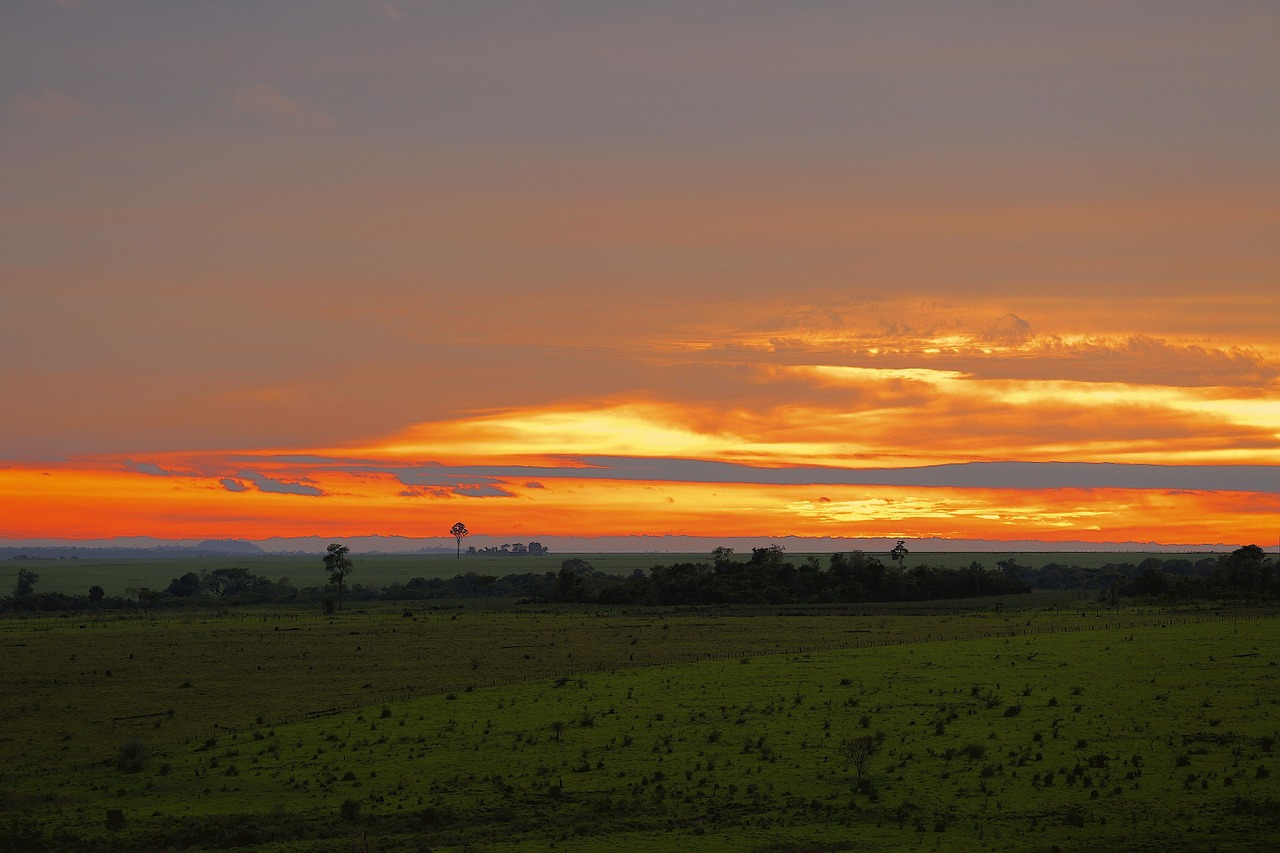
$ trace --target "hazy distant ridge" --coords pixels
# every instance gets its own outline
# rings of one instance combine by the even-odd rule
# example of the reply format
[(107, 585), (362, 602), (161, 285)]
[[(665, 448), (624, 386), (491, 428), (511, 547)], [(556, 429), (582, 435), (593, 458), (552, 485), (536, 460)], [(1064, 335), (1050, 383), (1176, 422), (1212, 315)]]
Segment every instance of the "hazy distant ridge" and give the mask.
[[(250, 557), (277, 554), (320, 554), (330, 542), (341, 541), (357, 553), (415, 554), (452, 553), (455, 546), (451, 537), (417, 538), (391, 536), (336, 536), (328, 537), (277, 537), (259, 540), (162, 540), (146, 537), (94, 540), (0, 540), (0, 561), (22, 556), (32, 559), (50, 559), (59, 557), (146, 558), (215, 556)], [(593, 553), (708, 553), (717, 546), (731, 547), (740, 552), (776, 544), (793, 553), (827, 553), (839, 551), (886, 552), (896, 544), (894, 539), (766, 537), (662, 536), (577, 537), (534, 537), (554, 554)], [(945, 552), (1061, 552), (1096, 551), (1185, 552), (1228, 551), (1250, 543), (1216, 543), (1169, 545), (1150, 542), (1048, 542), (1033, 540), (975, 540), (919, 539), (906, 541), (912, 553)], [(465, 543), (480, 548), (518, 541), (514, 539), (473, 535)]]

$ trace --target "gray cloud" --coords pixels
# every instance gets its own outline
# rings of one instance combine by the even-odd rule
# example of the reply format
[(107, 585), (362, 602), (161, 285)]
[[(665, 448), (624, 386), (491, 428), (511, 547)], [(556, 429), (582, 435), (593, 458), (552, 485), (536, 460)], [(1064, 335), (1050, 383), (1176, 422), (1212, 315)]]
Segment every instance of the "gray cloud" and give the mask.
[(523, 479), (535, 474), (540, 478), (643, 480), (707, 483), (755, 483), (773, 485), (873, 485), (937, 487), (1033, 489), (1070, 488), (1119, 488), (1269, 492), (1280, 493), (1280, 466), (1167, 466), (1143, 464), (1002, 462), (961, 463), (896, 469), (850, 469), (823, 467), (763, 468), (724, 462), (664, 458), (576, 457), (564, 460), (589, 467), (476, 466), (443, 470), (456, 477), (485, 477), (491, 479)]
[(435, 497), (461, 496), (474, 497), (514, 497), (512, 493), (503, 488), (506, 484), (499, 476), (479, 475), (464, 471), (451, 471), (447, 469), (432, 469), (426, 474), (419, 468), (393, 471), (407, 488), (398, 494), (408, 497), (430, 496)]
[[(637, 480), (651, 479), (695, 482), (758, 483), (780, 485), (873, 485), (939, 487), (1035, 489), (1070, 488), (1132, 488), (1280, 492), (1280, 468), (1269, 466), (1166, 466), (1142, 464), (1081, 463), (987, 462), (949, 464), (898, 469), (848, 469), (816, 467), (760, 468), (729, 463), (669, 459), (635, 459), (603, 457), (588, 457), (578, 460), (597, 466), (586, 470), (586, 477)], [(584, 472), (578, 469), (560, 469), (560, 476), (581, 476)]]
[(155, 463), (149, 462), (137, 462), (133, 460), (127, 459), (122, 463), (125, 468), (134, 472), (156, 476), (171, 476), (175, 473), (168, 470)]
[(410, 486), (397, 493), (399, 497), (414, 498), (426, 497), (441, 498), (446, 498), (452, 496), (452, 491), (447, 488), (416, 486)]
[(494, 483), (459, 483), (455, 488), (455, 494), (471, 497), (514, 497), (513, 493), (509, 492), (502, 488)]
[(237, 476), (253, 483), (261, 492), (315, 496), (322, 496), (323, 492), (319, 488), (299, 483), (290, 483), (275, 479), (250, 471), (240, 471)]
[[(915, 368), (954, 371), (974, 379), (1064, 380), (1086, 382), (1113, 382), (1181, 386), (1265, 387), (1280, 380), (1280, 363), (1257, 351), (1243, 347), (1217, 347), (1180, 344), (1145, 335), (1068, 342), (1057, 336), (1032, 337), (1028, 322), (1012, 314), (983, 331), (977, 341), (1015, 349), (986, 351), (978, 344), (935, 352), (933, 342), (913, 332), (907, 339), (908, 346), (899, 351), (871, 352), (880, 343), (873, 335), (850, 336), (834, 344), (825, 341), (817, 344), (802, 338), (780, 335), (770, 339), (771, 352), (756, 354), (772, 363), (795, 365), (822, 365), (892, 369)], [(734, 343), (711, 343), (701, 357), (711, 359), (743, 358), (747, 352)]]
[(242, 492), (247, 490), (248, 488), (245, 484), (230, 478), (224, 478), (219, 481), (225, 489), (231, 492)]
[(1015, 314), (1010, 313), (988, 328), (985, 334), (988, 339), (1006, 344), (1017, 344), (1022, 343), (1030, 339), (1032, 334), (1030, 323)]
[(1280, 466), (1229, 465), (1203, 466), (1068, 462), (973, 462), (902, 468), (851, 469), (819, 466), (760, 467), (724, 462), (685, 459), (600, 456), (559, 456), (555, 466), (450, 466), (427, 464), (399, 467), (372, 460), (343, 460), (324, 466), (319, 456), (312, 459), (326, 470), (360, 474), (383, 473), (394, 475), (408, 487), (404, 496), (461, 494), (510, 495), (502, 488), (512, 481), (522, 482), (525, 488), (546, 488), (543, 479), (589, 479), (707, 483), (750, 483), (772, 485), (874, 485), (933, 487), (1029, 489), (1076, 488), (1119, 488), (1280, 493)]

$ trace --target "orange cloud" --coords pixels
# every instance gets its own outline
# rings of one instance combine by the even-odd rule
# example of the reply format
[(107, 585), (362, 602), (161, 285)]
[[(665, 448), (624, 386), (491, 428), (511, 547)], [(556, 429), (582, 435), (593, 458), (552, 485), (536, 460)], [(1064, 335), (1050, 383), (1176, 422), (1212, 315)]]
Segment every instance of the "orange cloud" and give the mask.
[(177, 538), (354, 535), (390, 531), (409, 536), (440, 536), (456, 518), (465, 516), (472, 530), (512, 536), (577, 536), (667, 534), (741, 536), (882, 537), (1165, 542), (1270, 541), (1280, 496), (1259, 493), (1139, 489), (969, 489), (890, 486), (786, 485), (630, 481), (562, 478), (541, 484), (512, 479), (495, 479), (505, 497), (488, 497), (484, 491), (421, 489), (409, 494), (393, 476), (328, 473), (321, 481), (325, 497), (316, 498), (251, 489), (233, 493), (212, 479), (64, 468), (48, 471), (7, 469), (0, 472), (0, 511), (5, 519), (4, 536), (19, 538), (61, 537), (92, 538), (141, 534)]
[[(430, 535), (461, 508), (478, 524), (507, 535), (689, 534), (1023, 538), (1111, 540), (1122, 536), (1171, 542), (1219, 541), (1259, 530), (1274, 496), (1256, 483), (1239, 487), (1197, 474), (1211, 465), (1280, 466), (1280, 411), (1275, 356), (1262, 349), (1228, 349), (1136, 337), (1043, 337), (1017, 315), (998, 315), (962, 328), (916, 330), (903, 325), (877, 334), (825, 330), (770, 339), (745, 335), (714, 345), (654, 349), (668, 384), (651, 390), (492, 409), (424, 422), (386, 437), (336, 446), (87, 457), (38, 469), (15, 465), (0, 472), (9, 536), (95, 535), (247, 536), (366, 532)], [(1037, 475), (1019, 489), (1017, 471), (995, 488), (981, 480), (892, 474), (935, 466), (1006, 462), (1173, 466), (1184, 478), (1161, 477), (1134, 488), (1107, 476), (1094, 489)], [(290, 397), (265, 384), (216, 394), (222, 406), (277, 405)], [(1255, 499), (1245, 503), (1220, 488), (1240, 488)], [(1121, 365), (1090, 380), (1093, 364)]]

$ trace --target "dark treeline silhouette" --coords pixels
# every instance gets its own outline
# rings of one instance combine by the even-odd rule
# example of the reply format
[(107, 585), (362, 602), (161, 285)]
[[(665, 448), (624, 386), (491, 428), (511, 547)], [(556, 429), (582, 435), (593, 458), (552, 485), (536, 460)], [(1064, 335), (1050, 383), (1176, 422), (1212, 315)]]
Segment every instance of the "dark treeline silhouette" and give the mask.
[[(586, 559), (565, 559), (559, 571), (498, 576), (467, 573), (448, 578), (419, 578), (378, 588), (356, 583), (346, 588), (345, 599), (350, 602), (485, 598), (614, 605), (804, 604), (915, 601), (1006, 595), (1038, 589), (1073, 589), (1111, 602), (1134, 597), (1155, 600), (1246, 600), (1280, 598), (1280, 579), (1272, 559), (1254, 544), (1226, 554), (1196, 560), (1147, 558), (1140, 563), (1112, 563), (1094, 569), (1050, 562), (1036, 569), (1005, 558), (989, 570), (976, 561), (959, 570), (920, 564), (905, 570), (859, 551), (831, 554), (825, 563), (814, 555), (795, 564), (780, 547), (755, 548), (746, 560), (726, 548), (716, 548), (709, 561), (659, 565), (624, 576), (600, 573)], [(38, 592), (39, 575), (24, 567), (18, 573), (14, 594), (0, 600), (0, 611), (150, 610), (164, 608), (258, 604), (305, 605), (324, 602), (333, 590), (318, 585), (299, 589), (287, 577), (274, 582), (240, 567), (186, 573), (161, 590), (131, 589), (126, 596), (108, 596), (96, 585), (84, 596)]]
[(826, 568), (818, 557), (812, 555), (799, 564), (788, 561), (781, 547), (754, 548), (748, 560), (735, 559), (730, 549), (718, 548), (713, 553), (711, 562), (680, 563), (652, 568), (647, 576), (638, 572), (625, 579), (599, 574), (567, 562), (556, 579), (555, 600), (608, 604), (652, 604), (661, 605), (849, 603), (948, 599), (1029, 592), (1030, 585), (974, 563), (965, 569), (955, 570), (919, 565), (905, 570), (887, 567), (879, 559), (860, 552), (831, 554)]
[(542, 556), (549, 553), (549, 549), (537, 541), (527, 543), (505, 543), (499, 546), (492, 546), (477, 548), (473, 546), (466, 550), (466, 555), (501, 556)]

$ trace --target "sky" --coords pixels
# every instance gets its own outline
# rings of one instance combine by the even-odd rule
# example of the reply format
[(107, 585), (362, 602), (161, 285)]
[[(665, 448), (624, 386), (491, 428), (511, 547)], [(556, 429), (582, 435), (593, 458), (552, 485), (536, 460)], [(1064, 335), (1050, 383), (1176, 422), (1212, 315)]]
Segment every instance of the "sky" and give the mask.
[(0, 461), (0, 539), (441, 537), (460, 519), (476, 534), (521, 541), (672, 536), (1269, 545), (1280, 538), (1280, 13), (1275, 2), (594, 2), (15, 0), (0, 5)]

